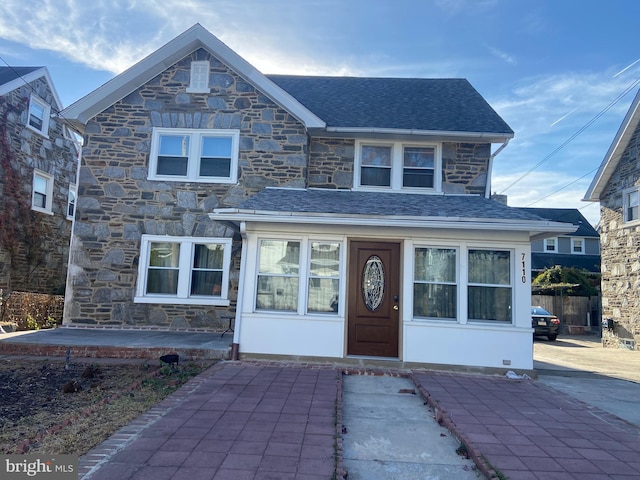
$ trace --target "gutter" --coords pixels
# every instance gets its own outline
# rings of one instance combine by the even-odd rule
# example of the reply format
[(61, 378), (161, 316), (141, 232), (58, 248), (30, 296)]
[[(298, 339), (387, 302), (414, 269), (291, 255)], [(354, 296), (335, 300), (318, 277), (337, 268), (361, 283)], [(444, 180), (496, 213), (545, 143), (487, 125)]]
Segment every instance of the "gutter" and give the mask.
[(238, 288), (238, 293), (236, 301), (236, 313), (234, 325), (234, 330), (233, 341), (231, 349), (230, 359), (235, 361), (239, 360), (239, 348), (240, 332), (242, 325), (242, 314), (244, 299), (244, 295), (245, 275), (247, 258), (246, 247), (247, 240), (246, 229), (246, 222), (242, 221), (239, 226), (242, 240), (241, 251), (241, 261)]
[(494, 158), (510, 143), (510, 138), (507, 138), (504, 142), (494, 153), (490, 155), (489, 160), (488, 166), (487, 179), (485, 193), (485, 198), (490, 199), (491, 197), (491, 183), (493, 164)]
[(323, 129), (326, 133), (345, 134), (366, 134), (371, 136), (380, 135), (396, 135), (419, 136), (426, 136), (446, 138), (458, 138), (462, 137), (466, 138), (487, 140), (493, 143), (500, 141), (505, 142), (512, 138), (515, 134), (503, 133), (467, 132), (453, 131), (438, 131), (414, 129), (381, 128), (371, 127), (334, 127), (328, 126)]

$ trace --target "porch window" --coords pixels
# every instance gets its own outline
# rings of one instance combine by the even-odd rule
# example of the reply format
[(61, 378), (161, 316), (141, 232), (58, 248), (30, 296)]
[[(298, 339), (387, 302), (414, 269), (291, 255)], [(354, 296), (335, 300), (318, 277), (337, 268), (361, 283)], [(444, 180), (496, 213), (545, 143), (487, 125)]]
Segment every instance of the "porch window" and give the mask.
[(340, 278), (339, 280), (340, 264), (340, 243), (336, 242), (311, 242), (310, 251), (307, 312), (311, 313), (338, 313)]
[(512, 305), (513, 293), (511, 269), (511, 252), (504, 250), (490, 250), (470, 249), (468, 253), (468, 320), (473, 320), (503, 322), (512, 322)]
[(175, 237), (143, 235), (139, 271), (139, 278), (136, 298), (136, 302), (155, 303), (220, 304), (227, 304), (229, 274), (231, 251), (231, 239), (217, 238)]
[(300, 264), (300, 241), (274, 240), (261, 240), (259, 250), (256, 309), (262, 309), (286, 311), (297, 311)]
[(195, 181), (203, 183), (234, 183), (237, 179), (238, 148), (239, 134), (238, 130), (208, 130), (153, 128), (149, 170), (149, 178), (153, 180), (174, 181)]
[(623, 200), (624, 204), (623, 211), (623, 218), (624, 222), (632, 222), (636, 221), (640, 219), (639, 214), (639, 192), (637, 188), (629, 189), (623, 192)]
[(438, 248), (416, 248), (414, 254), (414, 317), (449, 319), (455, 320), (457, 316), (457, 253), (456, 249)]

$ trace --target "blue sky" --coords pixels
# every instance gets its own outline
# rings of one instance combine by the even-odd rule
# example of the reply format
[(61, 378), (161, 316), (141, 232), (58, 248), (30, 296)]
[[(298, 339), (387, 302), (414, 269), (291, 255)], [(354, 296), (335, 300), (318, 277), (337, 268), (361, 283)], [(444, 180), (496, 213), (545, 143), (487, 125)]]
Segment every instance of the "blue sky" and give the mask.
[(508, 195), (510, 206), (579, 208), (594, 226), (599, 220), (598, 206), (581, 201), (629, 106), (638, 84), (620, 99), (621, 94), (640, 79), (640, 50), (637, 35), (640, 2), (631, 0), (298, 0), (1, 0), (0, 11), (0, 64), (46, 66), (66, 107), (198, 22), (264, 73), (441, 78), (466, 77), (509, 124), (517, 135), (495, 159), (493, 191)]

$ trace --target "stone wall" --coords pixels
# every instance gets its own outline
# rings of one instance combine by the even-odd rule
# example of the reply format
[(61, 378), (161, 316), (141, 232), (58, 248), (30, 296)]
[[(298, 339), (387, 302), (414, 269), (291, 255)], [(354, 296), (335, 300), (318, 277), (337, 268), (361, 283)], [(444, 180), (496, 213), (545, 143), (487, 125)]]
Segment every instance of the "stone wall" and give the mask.
[(488, 172), (488, 165), (491, 152), (491, 144), (451, 143), (444, 143), (442, 150), (443, 173), (442, 184), (443, 193), (470, 194), (476, 194), (484, 196), (486, 188)]
[(614, 320), (615, 326), (613, 331), (603, 330), (603, 345), (609, 347), (640, 349), (640, 225), (626, 226), (622, 220), (622, 193), (624, 189), (640, 184), (640, 129), (636, 129), (627, 147), (619, 161), (618, 166), (601, 196), (601, 211), (600, 232), (602, 267), (602, 296), (603, 318), (610, 318)]
[[(4, 197), (0, 205), (0, 213), (6, 220), (10, 216), (7, 210), (19, 211), (18, 203), (26, 206), (29, 217), (20, 219), (22, 228), (18, 239), (20, 247), (13, 255), (0, 244), (0, 287), (6, 291), (18, 290), (47, 294), (64, 292), (72, 222), (66, 219), (69, 185), (76, 184), (77, 146), (67, 133), (66, 128), (55, 116), (58, 108), (48, 82), (42, 77), (11, 91), (0, 98), (0, 117), (5, 120), (7, 145), (11, 152), (10, 168), (18, 176), (21, 189), (18, 194), (10, 198)], [(53, 215), (30, 210), (33, 179), (33, 172), (35, 168), (54, 176), (52, 207)], [(50, 105), (52, 116), (49, 123), (48, 138), (27, 127), (29, 100), (33, 92)], [(3, 197), (11, 188), (6, 184), (11, 172), (1, 171), (0, 176), (0, 189)]]
[[(240, 237), (229, 225), (212, 222), (207, 216), (214, 208), (232, 206), (268, 186), (306, 187), (308, 139), (303, 125), (247, 82), (203, 50), (198, 50), (180, 61), (88, 122), (86, 127), (76, 220), (72, 249), (65, 315), (65, 324), (156, 326), (187, 328), (225, 329), (235, 313), (239, 271)], [(233, 238), (233, 264), (230, 275), (229, 307), (193, 305), (162, 305), (134, 302), (142, 234)], [(192, 182), (165, 182), (147, 180), (152, 127), (195, 128), (231, 128), (240, 130), (238, 184), (200, 184)], [(210, 93), (186, 93), (192, 60), (210, 60)]]

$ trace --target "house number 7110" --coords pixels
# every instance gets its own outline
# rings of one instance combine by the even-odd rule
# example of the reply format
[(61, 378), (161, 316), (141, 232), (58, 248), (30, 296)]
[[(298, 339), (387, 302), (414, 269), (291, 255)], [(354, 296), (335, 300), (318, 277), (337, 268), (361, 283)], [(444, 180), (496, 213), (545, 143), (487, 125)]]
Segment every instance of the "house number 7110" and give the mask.
[(526, 283), (527, 282), (526, 269), (526, 254), (522, 252), (521, 257), (522, 275), (521, 279), (522, 283)]

